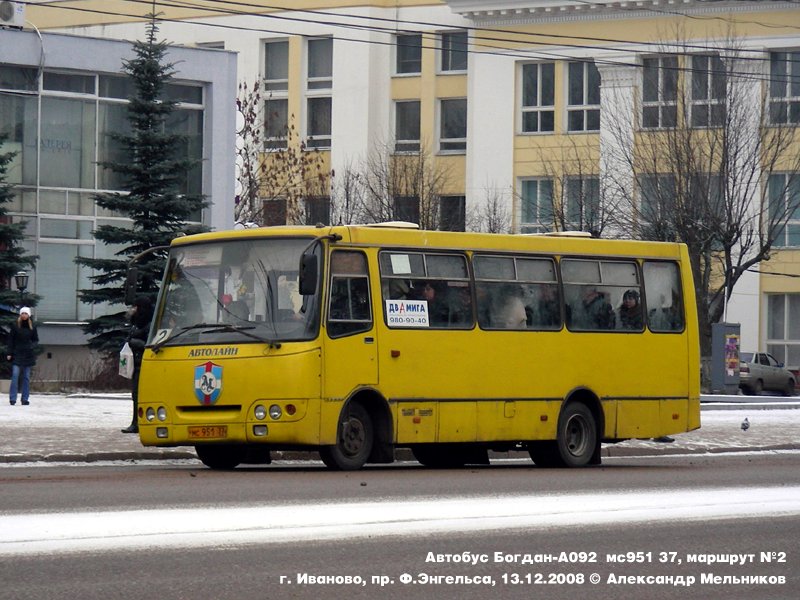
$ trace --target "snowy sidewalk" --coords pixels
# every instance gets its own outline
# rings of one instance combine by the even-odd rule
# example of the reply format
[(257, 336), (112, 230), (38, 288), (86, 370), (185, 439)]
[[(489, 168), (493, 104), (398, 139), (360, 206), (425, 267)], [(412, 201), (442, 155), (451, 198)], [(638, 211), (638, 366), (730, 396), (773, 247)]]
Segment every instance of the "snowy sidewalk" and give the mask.
[[(32, 395), (29, 406), (9, 405), (7, 396), (0, 401), (0, 464), (43, 461), (52, 462), (89, 462), (115, 460), (196, 459), (193, 448), (187, 447), (161, 449), (141, 446), (138, 436), (119, 432), (130, 422), (132, 406), (129, 396), (122, 394), (86, 396)], [(614, 445), (604, 445), (603, 456), (646, 455), (735, 451), (800, 450), (800, 402), (763, 398), (758, 403), (732, 404), (725, 402), (704, 402), (701, 417), (702, 426), (699, 430), (675, 436), (675, 442), (666, 444), (649, 441), (634, 440)], [(742, 431), (741, 424), (746, 417), (749, 423), (747, 431)]]

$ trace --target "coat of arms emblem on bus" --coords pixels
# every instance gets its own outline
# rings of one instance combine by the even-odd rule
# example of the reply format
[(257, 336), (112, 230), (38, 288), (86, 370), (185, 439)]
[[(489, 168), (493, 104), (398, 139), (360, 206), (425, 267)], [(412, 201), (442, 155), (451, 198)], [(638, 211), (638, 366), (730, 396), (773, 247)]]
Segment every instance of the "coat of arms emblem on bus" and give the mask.
[(194, 388), (196, 396), (201, 404), (208, 405), (214, 404), (218, 399), (221, 393), (222, 385), (222, 373), (223, 367), (211, 362), (206, 363), (196, 366), (194, 372)]

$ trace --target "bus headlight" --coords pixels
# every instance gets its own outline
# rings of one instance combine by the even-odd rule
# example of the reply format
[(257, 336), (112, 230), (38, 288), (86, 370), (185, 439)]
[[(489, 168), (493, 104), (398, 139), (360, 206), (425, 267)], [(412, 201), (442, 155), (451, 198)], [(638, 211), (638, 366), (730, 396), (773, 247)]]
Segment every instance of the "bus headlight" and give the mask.
[(167, 412), (166, 408), (162, 406), (157, 409), (157, 416), (159, 421), (165, 421), (167, 417)]
[(153, 408), (149, 407), (147, 409), (145, 414), (146, 420), (152, 422), (155, 418), (155, 412)]
[(274, 420), (279, 420), (282, 414), (282, 410), (280, 406), (274, 404), (269, 407), (269, 416)]
[(263, 405), (257, 405), (254, 410), (254, 415), (257, 420), (261, 420), (265, 419), (267, 415), (267, 411)]

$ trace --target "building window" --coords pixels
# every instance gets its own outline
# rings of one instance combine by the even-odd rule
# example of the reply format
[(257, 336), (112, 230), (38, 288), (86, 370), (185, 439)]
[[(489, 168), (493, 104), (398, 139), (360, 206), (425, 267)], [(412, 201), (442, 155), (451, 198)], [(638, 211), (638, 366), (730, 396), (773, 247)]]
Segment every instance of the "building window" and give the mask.
[(332, 99), (329, 97), (314, 97), (307, 100), (307, 134), (308, 138), (306, 144), (309, 148), (325, 148), (330, 147), (331, 141), (331, 109)]
[(440, 196), (440, 225), (439, 229), (443, 231), (466, 231), (466, 209), (465, 211), (466, 200), (465, 196)]
[(648, 174), (638, 177), (639, 203), (638, 225), (643, 239), (648, 239), (664, 241), (671, 241), (675, 239), (674, 227), (675, 185), (675, 177), (670, 174)]
[(417, 74), (421, 72), (422, 38), (421, 34), (402, 34), (396, 36), (396, 74)]
[(724, 123), (726, 106), (726, 83), (727, 79), (724, 63), (718, 55), (696, 55), (692, 57), (691, 82), (691, 122), (693, 127), (719, 127)]
[(271, 41), (264, 44), (265, 54), (264, 87), (266, 91), (276, 92), (277, 91), (288, 91), (288, 65), (289, 45), (288, 41)]
[(643, 103), (642, 126), (646, 128), (664, 128), (676, 126), (677, 122), (678, 61), (677, 57), (653, 57), (643, 59)]
[(331, 144), (332, 98), (330, 94), (332, 87), (332, 59), (333, 43), (331, 38), (308, 40), (307, 88), (308, 92), (307, 104), (306, 123), (307, 146), (311, 148), (328, 148)]
[(37, 308), (40, 315), (46, 315), (48, 319), (71, 321), (77, 318), (90, 318), (91, 307), (81, 302), (75, 291), (92, 287), (89, 277), (92, 275), (92, 271), (75, 263), (77, 257), (87, 258), (92, 257), (93, 247), (91, 243), (55, 243), (39, 241), (37, 254), (39, 255), (36, 267), (36, 275), (39, 282), (46, 283), (46, 293), (42, 294)]
[(4, 143), (0, 145), (0, 153), (16, 152), (7, 167), (7, 183), (36, 186), (37, 174), (37, 142), (38, 102), (37, 97), (14, 93), (10, 94), (2, 93), (0, 97), (0, 131), (8, 135)]
[[(178, 156), (194, 163), (187, 171), (182, 180), (178, 182), (178, 192), (182, 194), (202, 195), (203, 121), (204, 117), (202, 109), (191, 108), (181, 105), (174, 110), (167, 120), (165, 127), (167, 132), (176, 134), (182, 137), (177, 152)], [(199, 211), (189, 216), (186, 220), (200, 222), (203, 214)]]
[(312, 39), (308, 41), (308, 78), (307, 89), (332, 89), (332, 64), (333, 42), (331, 38), (324, 38), (322, 39)]
[(788, 215), (788, 221), (776, 232), (775, 245), (781, 247), (795, 247), (800, 246), (800, 175), (794, 174), (774, 174), (769, 177), (768, 188), (771, 220), (784, 221)]
[(305, 220), (307, 225), (315, 225), (319, 224), (330, 225), (330, 198), (326, 196), (315, 196), (313, 197), (308, 197), (304, 199), (305, 209)]
[(554, 132), (554, 94), (555, 90), (554, 63), (538, 63), (536, 64), (523, 64), (522, 69), (522, 118), (522, 133)]
[(288, 41), (271, 41), (264, 44), (265, 54), (264, 88), (268, 95), (264, 105), (264, 131), (265, 149), (281, 149), (287, 147), (288, 122), (288, 80), (289, 46)]
[(395, 103), (395, 152), (418, 152), (420, 149), (420, 101), (417, 100), (413, 101), (399, 101)]
[(0, 65), (0, 89), (4, 89), (15, 90), (25, 92), (38, 92), (38, 73), (37, 69), (28, 67), (21, 67), (6, 65)]
[(65, 92), (73, 94), (84, 94), (95, 95), (96, 76), (92, 75), (71, 74), (67, 74), (55, 72), (43, 72), (43, 80), (42, 89), (50, 91)]
[(271, 199), (262, 199), (261, 214), (262, 212), (262, 221), (264, 226), (287, 225), (287, 200), (284, 198), (273, 198)]
[(442, 72), (467, 71), (468, 51), (468, 34), (465, 30), (457, 32), (445, 32), (441, 34), (441, 63), (440, 67)]
[(568, 131), (598, 131), (600, 127), (600, 73), (593, 62), (570, 62), (568, 72)]
[(96, 101), (71, 98), (43, 97), (42, 104), (40, 150), (41, 164), (40, 185), (44, 186), (94, 189), (95, 185), (95, 165)]
[(460, 99), (444, 99), (440, 101), (440, 151), (446, 152), (449, 151), (457, 152), (466, 150), (467, 142), (467, 98)]
[(539, 233), (552, 231), (554, 222), (553, 211), (553, 179), (523, 179), (520, 186), (520, 233)]
[(793, 52), (773, 52), (770, 56), (770, 77), (769, 100), (770, 122), (774, 124), (800, 124), (800, 51)]
[[(131, 127), (128, 117), (128, 105), (124, 103), (108, 101), (101, 101), (98, 105), (99, 114), (98, 123), (99, 128), (98, 135), (98, 155), (103, 162), (122, 162), (128, 159), (124, 145), (114, 136), (121, 135), (130, 135)], [(125, 177), (120, 173), (107, 168), (100, 164), (98, 168), (98, 188), (106, 190), (121, 190), (125, 188)]]
[(800, 294), (769, 294), (767, 298), (767, 352), (791, 369), (800, 368)]
[(394, 219), (400, 221), (415, 223), (419, 223), (420, 217), (420, 213), (419, 198), (415, 196), (400, 196), (394, 198)]
[(288, 98), (269, 98), (265, 103), (264, 113), (265, 149), (283, 149), (287, 147), (288, 141)]
[(600, 224), (600, 192), (599, 177), (570, 177), (565, 180), (566, 190), (566, 213), (567, 221), (572, 229), (592, 232), (596, 233)]

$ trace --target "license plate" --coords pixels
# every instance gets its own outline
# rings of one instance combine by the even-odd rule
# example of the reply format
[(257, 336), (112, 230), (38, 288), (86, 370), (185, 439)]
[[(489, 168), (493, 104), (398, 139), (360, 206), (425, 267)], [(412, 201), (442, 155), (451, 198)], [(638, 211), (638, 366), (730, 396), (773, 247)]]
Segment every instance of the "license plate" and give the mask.
[(195, 426), (188, 428), (188, 437), (192, 439), (227, 438), (227, 426)]

